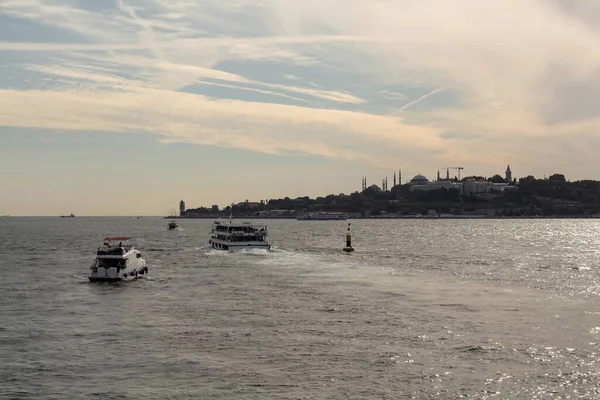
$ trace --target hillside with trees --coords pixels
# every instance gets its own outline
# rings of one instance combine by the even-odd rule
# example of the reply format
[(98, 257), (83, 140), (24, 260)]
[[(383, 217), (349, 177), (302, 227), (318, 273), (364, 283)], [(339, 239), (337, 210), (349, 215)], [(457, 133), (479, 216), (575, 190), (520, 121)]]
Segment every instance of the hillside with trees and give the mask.
[[(493, 192), (477, 195), (463, 195), (456, 189), (440, 189), (425, 191), (412, 191), (409, 184), (397, 185), (385, 192), (374, 186), (361, 192), (357, 191), (349, 194), (330, 194), (323, 197), (311, 198), (307, 196), (294, 198), (288, 197), (251, 202), (247, 200), (221, 209), (216, 205), (187, 210), (182, 218), (196, 218), (224, 216), (269, 217), (289, 218), (308, 212), (343, 212), (352, 217), (364, 217), (403, 216), (420, 214), (424, 215), (433, 210), (439, 214), (465, 215), (474, 214), (502, 217), (525, 216), (571, 216), (576, 217), (596, 215), (600, 213), (600, 182), (592, 180), (585, 180), (570, 182), (561, 174), (554, 174), (548, 178), (537, 179), (531, 175), (509, 183), (516, 186), (515, 190), (503, 192)], [(498, 175), (486, 179), (490, 182), (504, 183), (504, 179)], [(464, 177), (461, 181), (469, 179), (484, 179), (481, 177)]]

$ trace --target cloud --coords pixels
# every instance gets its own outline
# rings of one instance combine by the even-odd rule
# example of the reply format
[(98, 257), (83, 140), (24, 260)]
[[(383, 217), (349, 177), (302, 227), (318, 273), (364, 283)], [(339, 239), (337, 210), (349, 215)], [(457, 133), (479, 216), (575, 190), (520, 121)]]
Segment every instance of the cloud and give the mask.
[(96, 52), (100, 51), (131, 50), (141, 50), (145, 48), (142, 45), (133, 43), (104, 43), (99, 44), (77, 43), (55, 43), (27, 42), (0, 42), (0, 51), (8, 51), (25, 52), (29, 51), (34, 52), (61, 52), (84, 51), (92, 51)]
[[(155, 56), (162, 59), (164, 58), (162, 51), (156, 44), (152, 26), (154, 23), (137, 17), (134, 7), (126, 6), (124, 0), (116, 0), (118, 5), (119, 9), (125, 12), (130, 16), (132, 21), (141, 28), (139, 33), (139, 37), (140, 43), (152, 51)], [(170, 28), (169, 24), (161, 24), (165, 27)]]
[[(93, 9), (91, 3), (59, 1), (5, 0), (0, 14), (72, 33), (77, 42), (0, 42), (0, 52), (14, 53), (17, 58), (27, 51), (39, 55), (39, 60), (16, 63), (15, 76), (26, 73), (48, 76), (54, 85), (47, 91), (2, 90), (0, 124), (61, 129), (84, 129), (147, 132), (163, 136), (163, 140), (214, 146), (234, 146), (266, 153), (295, 151), (385, 165), (399, 162), (395, 154), (424, 164), (444, 159), (486, 165), (500, 162), (523, 163), (561, 150), (566, 136), (584, 145), (569, 146), (570, 151), (581, 151), (585, 160), (599, 146), (595, 140), (600, 114), (592, 105), (600, 93), (600, 34), (595, 27), (600, 20), (600, 8), (582, 0), (512, 0), (482, 3), (475, 0), (382, 1), (342, 0), (316, 1), (251, 0), (213, 1), (122, 0), (110, 7)], [(200, 94), (182, 93), (191, 88), (211, 86), (256, 96), (267, 95), (274, 103), (229, 99), (214, 101)], [(244, 63), (273, 70), (261, 78), (250, 78), (240, 67), (235, 74), (230, 67)], [(17, 110), (15, 103), (33, 105)], [(292, 100), (296, 106), (275, 104)], [(449, 136), (443, 132), (461, 132)]]
[(379, 95), (389, 100), (405, 100), (407, 99), (406, 95), (405, 95), (401, 93), (388, 90), (382, 90), (378, 92)]
[(101, 57), (90, 57), (84, 56), (83, 59), (102, 61), (110, 60), (120, 67), (125, 65), (139, 69), (138, 80), (133, 81), (118, 77), (116, 70), (111, 72), (109, 68), (95, 67), (85, 67), (80, 64), (44, 65), (27, 65), (23, 67), (28, 70), (34, 70), (49, 75), (59, 76), (71, 79), (91, 81), (101, 84), (114, 84), (115, 88), (123, 86), (128, 87), (132, 85), (146, 86), (140, 75), (144, 69), (147, 77), (149, 69), (155, 87), (159, 88), (177, 90), (191, 83), (200, 83), (208, 85), (216, 85), (289, 97), (288, 95), (275, 91), (268, 91), (249, 87), (237, 86), (210, 81), (206, 81), (206, 79), (271, 88), (282, 92), (297, 93), (341, 103), (361, 104), (364, 100), (347, 93), (287, 85), (266, 83), (248, 79), (238, 75), (214, 69), (182, 64), (170, 63), (150, 58), (134, 56), (119, 57), (115, 60)]
[(129, 92), (90, 92), (14, 91), (6, 90), (0, 91), (0, 125), (65, 130), (75, 130), (147, 132), (163, 136), (168, 141), (183, 141), (203, 145), (240, 148), (267, 153), (296, 152), (322, 156), (367, 161), (381, 165), (387, 163), (358, 150), (345, 148), (348, 143), (365, 145), (369, 143), (399, 149), (406, 148), (425, 151), (441, 145), (436, 130), (405, 126), (400, 117), (380, 116), (339, 110), (317, 109), (284, 105), (254, 103), (231, 100), (213, 101), (202, 96), (145, 88), (134, 88)]

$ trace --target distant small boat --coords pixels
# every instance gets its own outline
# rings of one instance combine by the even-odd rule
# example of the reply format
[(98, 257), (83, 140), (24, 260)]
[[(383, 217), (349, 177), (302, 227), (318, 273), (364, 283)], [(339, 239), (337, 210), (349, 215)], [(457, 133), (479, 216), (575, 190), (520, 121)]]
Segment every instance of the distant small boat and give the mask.
[(61, 215), (61, 218), (74, 218), (75, 216), (72, 212), (71, 214), (67, 216), (63, 215)]
[(168, 230), (173, 230), (177, 229), (178, 225), (175, 221), (171, 221), (168, 225)]

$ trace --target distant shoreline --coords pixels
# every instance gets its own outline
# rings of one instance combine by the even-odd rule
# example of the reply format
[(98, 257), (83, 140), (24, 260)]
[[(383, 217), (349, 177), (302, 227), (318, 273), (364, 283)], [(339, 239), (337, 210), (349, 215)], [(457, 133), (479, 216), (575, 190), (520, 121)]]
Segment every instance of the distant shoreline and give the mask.
[[(420, 216), (422, 217), (408, 216), (361, 216), (357, 217), (353, 216), (347, 218), (347, 220), (380, 219), (422, 220), (437, 219), (465, 220), (480, 219), (551, 219), (600, 219), (600, 215), (575, 215), (553, 216), (497, 216), (475, 215), (469, 215), (467, 216), (454, 216), (432, 217)], [(177, 220), (190, 219), (228, 219), (228, 216), (208, 216), (192, 217), (170, 216), (162, 216), (158, 215), (137, 217), (139, 216), (108, 216), (82, 215), (75, 218), (81, 219), (88, 218), (108, 218), (151, 219), (155, 218), (160, 219), (179, 219)], [(283, 217), (261, 216), (235, 216), (234, 214), (233, 219), (279, 220), (296, 220), (296, 217), (288, 216)], [(15, 215), (2, 215), (0, 219), (40, 218), (62, 218), (58, 216), (39, 215), (37, 216), (31, 215), (25, 216)], [(310, 222), (315, 221), (345, 221), (343, 220), (305, 220)]]
[[(600, 215), (575, 215), (553, 216), (497, 216), (475, 215), (458, 215), (454, 216), (431, 217), (427, 216), (371, 216), (349, 217), (345, 220), (380, 219), (425, 220), (436, 220), (457, 219), (461, 220), (484, 219), (600, 219)], [(280, 217), (266, 216), (235, 216), (234, 214), (233, 219), (281, 220), (295, 220), (298, 218), (291, 216)], [(163, 219), (228, 219), (228, 216), (197, 216), (191, 217), (177, 216), (175, 217), (163, 217)], [(322, 222), (327, 221), (345, 221), (332, 219), (330, 220), (302, 220), (311, 222), (318, 221)]]

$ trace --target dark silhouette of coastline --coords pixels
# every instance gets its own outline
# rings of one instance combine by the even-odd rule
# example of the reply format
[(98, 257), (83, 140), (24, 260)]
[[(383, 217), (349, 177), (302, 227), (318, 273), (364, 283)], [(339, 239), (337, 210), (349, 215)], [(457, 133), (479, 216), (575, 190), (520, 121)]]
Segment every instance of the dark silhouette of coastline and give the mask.
[[(462, 193), (458, 190), (441, 188), (433, 190), (421, 191), (411, 190), (411, 184), (396, 185), (385, 191), (373, 185), (362, 191), (349, 194), (329, 195), (312, 199), (307, 196), (292, 199), (288, 197), (254, 202), (246, 201), (221, 209), (217, 206), (186, 209), (178, 218), (225, 218), (229, 216), (249, 218), (285, 218), (290, 219), (307, 213), (330, 212), (342, 212), (350, 218), (417, 218), (421, 216), (427, 218), (471, 218), (475, 217), (498, 218), (585, 218), (600, 217), (600, 182), (595, 180), (567, 181), (563, 174), (555, 174), (547, 178), (540, 179), (530, 176), (511, 182), (512, 190), (500, 191), (491, 190), (484, 194)], [(496, 175), (486, 180), (492, 182), (498, 182), (504, 179)], [(465, 177), (460, 181), (465, 182), (469, 179), (482, 179), (482, 177)]]

